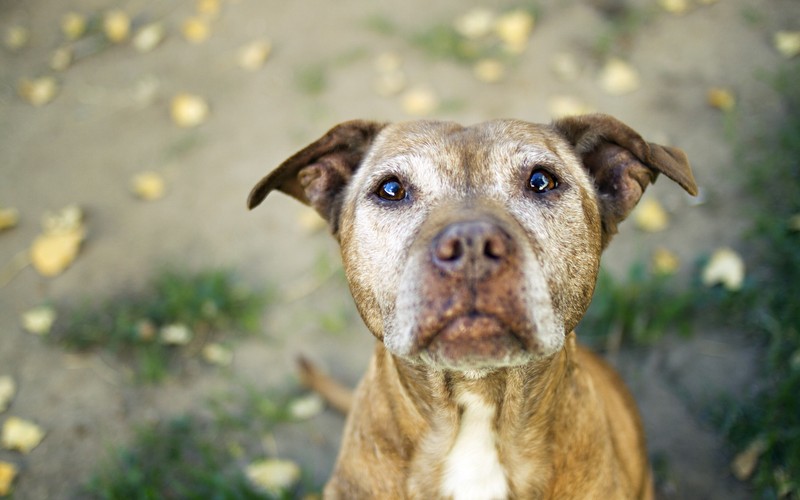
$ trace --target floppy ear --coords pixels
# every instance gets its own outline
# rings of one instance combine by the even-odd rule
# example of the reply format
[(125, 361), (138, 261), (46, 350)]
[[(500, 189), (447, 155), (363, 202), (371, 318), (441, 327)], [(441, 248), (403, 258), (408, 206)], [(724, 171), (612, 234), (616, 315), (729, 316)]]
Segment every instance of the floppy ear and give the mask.
[(359, 165), (374, 139), (386, 124), (355, 120), (342, 123), (329, 130), (324, 136), (295, 154), (258, 182), (250, 193), (247, 203), (249, 209), (253, 209), (261, 203), (272, 190), (279, 190), (314, 208), (332, 227), (335, 234), (340, 202), (339, 198), (342, 191)]
[(697, 187), (687, 158), (683, 150), (646, 142), (637, 132), (613, 117), (600, 113), (559, 119), (553, 122), (554, 128), (567, 139), (593, 178), (599, 199), (603, 230), (602, 247), (606, 246), (611, 238), (617, 231), (617, 224), (625, 219), (638, 202), (648, 185), (654, 183), (659, 173), (663, 173), (692, 195), (697, 195)]

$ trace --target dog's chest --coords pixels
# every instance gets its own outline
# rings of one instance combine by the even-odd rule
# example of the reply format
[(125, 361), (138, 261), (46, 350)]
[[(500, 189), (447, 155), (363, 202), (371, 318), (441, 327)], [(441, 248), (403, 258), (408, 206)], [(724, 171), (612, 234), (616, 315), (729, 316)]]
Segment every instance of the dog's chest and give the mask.
[(499, 460), (493, 424), (497, 408), (485, 402), (476, 394), (465, 392), (458, 397), (458, 403), (463, 409), (460, 425), (455, 442), (445, 458), (441, 492), (444, 497), (456, 500), (481, 499), (504, 499), (508, 497), (508, 485), (505, 472)]

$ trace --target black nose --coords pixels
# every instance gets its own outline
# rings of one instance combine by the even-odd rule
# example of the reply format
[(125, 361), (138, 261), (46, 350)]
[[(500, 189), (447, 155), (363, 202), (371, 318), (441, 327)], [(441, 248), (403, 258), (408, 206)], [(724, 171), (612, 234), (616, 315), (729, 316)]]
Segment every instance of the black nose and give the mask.
[(494, 223), (485, 221), (466, 221), (450, 224), (433, 239), (432, 258), (435, 267), (451, 275), (474, 279), (482, 279), (487, 278), (498, 272), (506, 265), (513, 250), (511, 238), (504, 230)]

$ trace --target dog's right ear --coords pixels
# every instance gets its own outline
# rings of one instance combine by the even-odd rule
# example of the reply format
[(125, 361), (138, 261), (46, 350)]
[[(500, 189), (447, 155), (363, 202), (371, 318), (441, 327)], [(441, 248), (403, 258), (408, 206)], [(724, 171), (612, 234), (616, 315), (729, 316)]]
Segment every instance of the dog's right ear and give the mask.
[(367, 121), (355, 120), (342, 123), (334, 127), (319, 139), (295, 154), (258, 182), (249, 195), (247, 203), (248, 208), (252, 209), (259, 205), (272, 190), (279, 190), (314, 208), (334, 229), (340, 205), (339, 195), (358, 167), (377, 134), (382, 130), (385, 124)]

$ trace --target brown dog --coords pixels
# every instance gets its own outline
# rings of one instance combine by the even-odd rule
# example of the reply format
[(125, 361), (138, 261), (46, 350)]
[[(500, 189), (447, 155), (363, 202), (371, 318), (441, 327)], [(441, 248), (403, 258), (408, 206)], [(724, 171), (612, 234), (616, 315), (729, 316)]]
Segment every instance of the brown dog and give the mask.
[(343, 123), (292, 157), (256, 185), (247, 202), (252, 209), (276, 188), (312, 206), (327, 220), (341, 247), (346, 274), (360, 314), (379, 342), (367, 372), (356, 391), (335, 470), (325, 490), (325, 498), (416, 498), (493, 499), (497, 498), (610, 499), (653, 498), (653, 489), (640, 420), (634, 401), (613, 369), (577, 344), (573, 330), (590, 304), (602, 251), (648, 185), (662, 172), (693, 195), (697, 189), (683, 151), (645, 142), (635, 131), (608, 115), (590, 115), (559, 120), (548, 126), (508, 120), (489, 122), (466, 128), (453, 123), (422, 121), (389, 125), (360, 121)]

